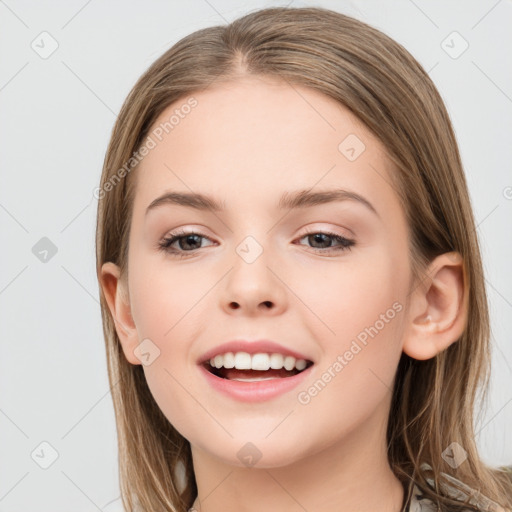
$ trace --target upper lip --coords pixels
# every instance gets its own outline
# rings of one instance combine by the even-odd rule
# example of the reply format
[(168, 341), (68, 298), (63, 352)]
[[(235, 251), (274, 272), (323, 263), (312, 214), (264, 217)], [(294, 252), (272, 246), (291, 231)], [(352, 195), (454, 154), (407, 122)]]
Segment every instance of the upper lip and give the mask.
[(198, 364), (202, 364), (208, 361), (218, 355), (230, 352), (245, 352), (252, 355), (258, 353), (270, 353), (268, 354), (278, 353), (287, 356), (292, 356), (297, 359), (303, 359), (307, 361), (312, 361), (309, 357), (296, 351), (269, 340), (262, 340), (248, 341), (240, 339), (235, 340), (224, 343), (213, 348), (204, 353), (198, 360)]

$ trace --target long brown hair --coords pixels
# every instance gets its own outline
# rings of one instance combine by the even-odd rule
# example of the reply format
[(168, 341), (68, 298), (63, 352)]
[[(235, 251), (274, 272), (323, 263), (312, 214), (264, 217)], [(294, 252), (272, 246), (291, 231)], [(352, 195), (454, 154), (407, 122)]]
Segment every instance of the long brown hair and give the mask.
[[(410, 255), (414, 276), (420, 280), (428, 262), (437, 255), (455, 250), (462, 256), (469, 295), (467, 324), (461, 338), (431, 360), (417, 361), (403, 354), (397, 370), (387, 433), (389, 464), (404, 485), (413, 479), (425, 495), (445, 510), (460, 503), (447, 496), (441, 485), (441, 472), (453, 476), (504, 507), (512, 506), (512, 486), (504, 468), (490, 468), (478, 457), (473, 420), (477, 400), (486, 398), (490, 367), (490, 331), (488, 307), (481, 258), (468, 190), (451, 122), (439, 93), (425, 70), (402, 46), (378, 30), (351, 17), (321, 7), (302, 8), (266, 8), (248, 14), (227, 25), (202, 29), (184, 37), (154, 62), (134, 86), (121, 109), (108, 146), (98, 196), (97, 234), (96, 243), (98, 280), (103, 262), (116, 262), (126, 278), (128, 247), (137, 162), (133, 155), (143, 145), (155, 120), (170, 103), (190, 100), (194, 93), (242, 75), (267, 75), (324, 93), (349, 109), (383, 143), (396, 169), (392, 179), (409, 224)], [(187, 511), (197, 494), (189, 442), (173, 428), (151, 396), (141, 365), (131, 365), (125, 358), (103, 292), (101, 306), (110, 382), (117, 424), (122, 499), (126, 510)], [(442, 457), (443, 451), (455, 441), (467, 452), (467, 460), (454, 470)], [(431, 466), (428, 475), (421, 463)]]

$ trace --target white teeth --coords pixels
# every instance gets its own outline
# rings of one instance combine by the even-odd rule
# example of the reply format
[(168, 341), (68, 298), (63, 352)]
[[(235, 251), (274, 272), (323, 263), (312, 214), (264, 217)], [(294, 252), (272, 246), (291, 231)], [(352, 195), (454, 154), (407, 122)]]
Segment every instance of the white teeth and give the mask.
[(229, 369), (234, 368), (235, 364), (235, 361), (234, 354), (230, 352), (231, 353), (224, 354), (223, 359), (223, 367)]
[(253, 370), (258, 370), (265, 371), (269, 369), (270, 367), (270, 359), (268, 354), (260, 353), (252, 355), (252, 366), (251, 366)]
[(227, 369), (234, 368), (241, 370), (255, 370), (266, 371), (270, 369), (274, 369), (278, 370), (284, 367), (288, 371), (295, 369), (300, 371), (304, 370), (307, 365), (307, 361), (303, 359), (297, 359), (291, 356), (284, 356), (278, 353), (266, 354), (268, 353), (257, 353), (251, 356), (249, 353), (243, 352), (232, 353), (232, 352), (217, 355), (210, 359), (210, 366), (214, 367), (218, 369), (223, 367)]
[(299, 360), (298, 359), (295, 365), (296, 369), (300, 371), (304, 369), (306, 369), (305, 368), (307, 364), (306, 360), (302, 359)]
[(283, 366), (284, 359), (282, 355), (280, 354), (275, 353), (270, 356), (270, 368), (275, 369), (281, 369)]
[(287, 356), (284, 360), (284, 366), (286, 370), (290, 371), (294, 369), (295, 365), (295, 358), (291, 356)]
[(243, 369), (247, 370), (247, 369), (251, 370), (251, 356), (249, 353), (243, 352), (239, 352), (235, 354), (234, 359), (235, 363), (234, 367), (237, 369)]

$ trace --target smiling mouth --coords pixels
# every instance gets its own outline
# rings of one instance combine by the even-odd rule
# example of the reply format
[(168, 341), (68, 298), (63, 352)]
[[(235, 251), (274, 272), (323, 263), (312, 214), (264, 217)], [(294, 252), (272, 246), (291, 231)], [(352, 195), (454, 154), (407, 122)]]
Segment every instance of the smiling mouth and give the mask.
[(292, 370), (286, 370), (285, 368), (264, 370), (242, 370), (233, 368), (227, 369), (223, 367), (219, 368), (212, 367), (209, 362), (205, 362), (203, 365), (205, 369), (217, 377), (228, 380), (233, 380), (250, 382), (292, 377), (306, 370), (313, 365), (313, 362), (307, 360), (307, 365), (302, 371), (295, 368)]

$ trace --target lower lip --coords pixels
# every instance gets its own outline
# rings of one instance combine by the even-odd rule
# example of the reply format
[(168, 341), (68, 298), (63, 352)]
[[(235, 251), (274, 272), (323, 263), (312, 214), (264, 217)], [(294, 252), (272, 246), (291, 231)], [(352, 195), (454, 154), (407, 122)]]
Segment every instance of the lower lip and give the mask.
[(200, 370), (214, 389), (232, 398), (246, 402), (259, 402), (271, 399), (279, 395), (291, 390), (300, 384), (309, 374), (314, 365), (293, 376), (289, 377), (278, 378), (256, 382), (245, 382), (226, 379), (218, 377), (207, 370), (204, 366), (200, 365)]

